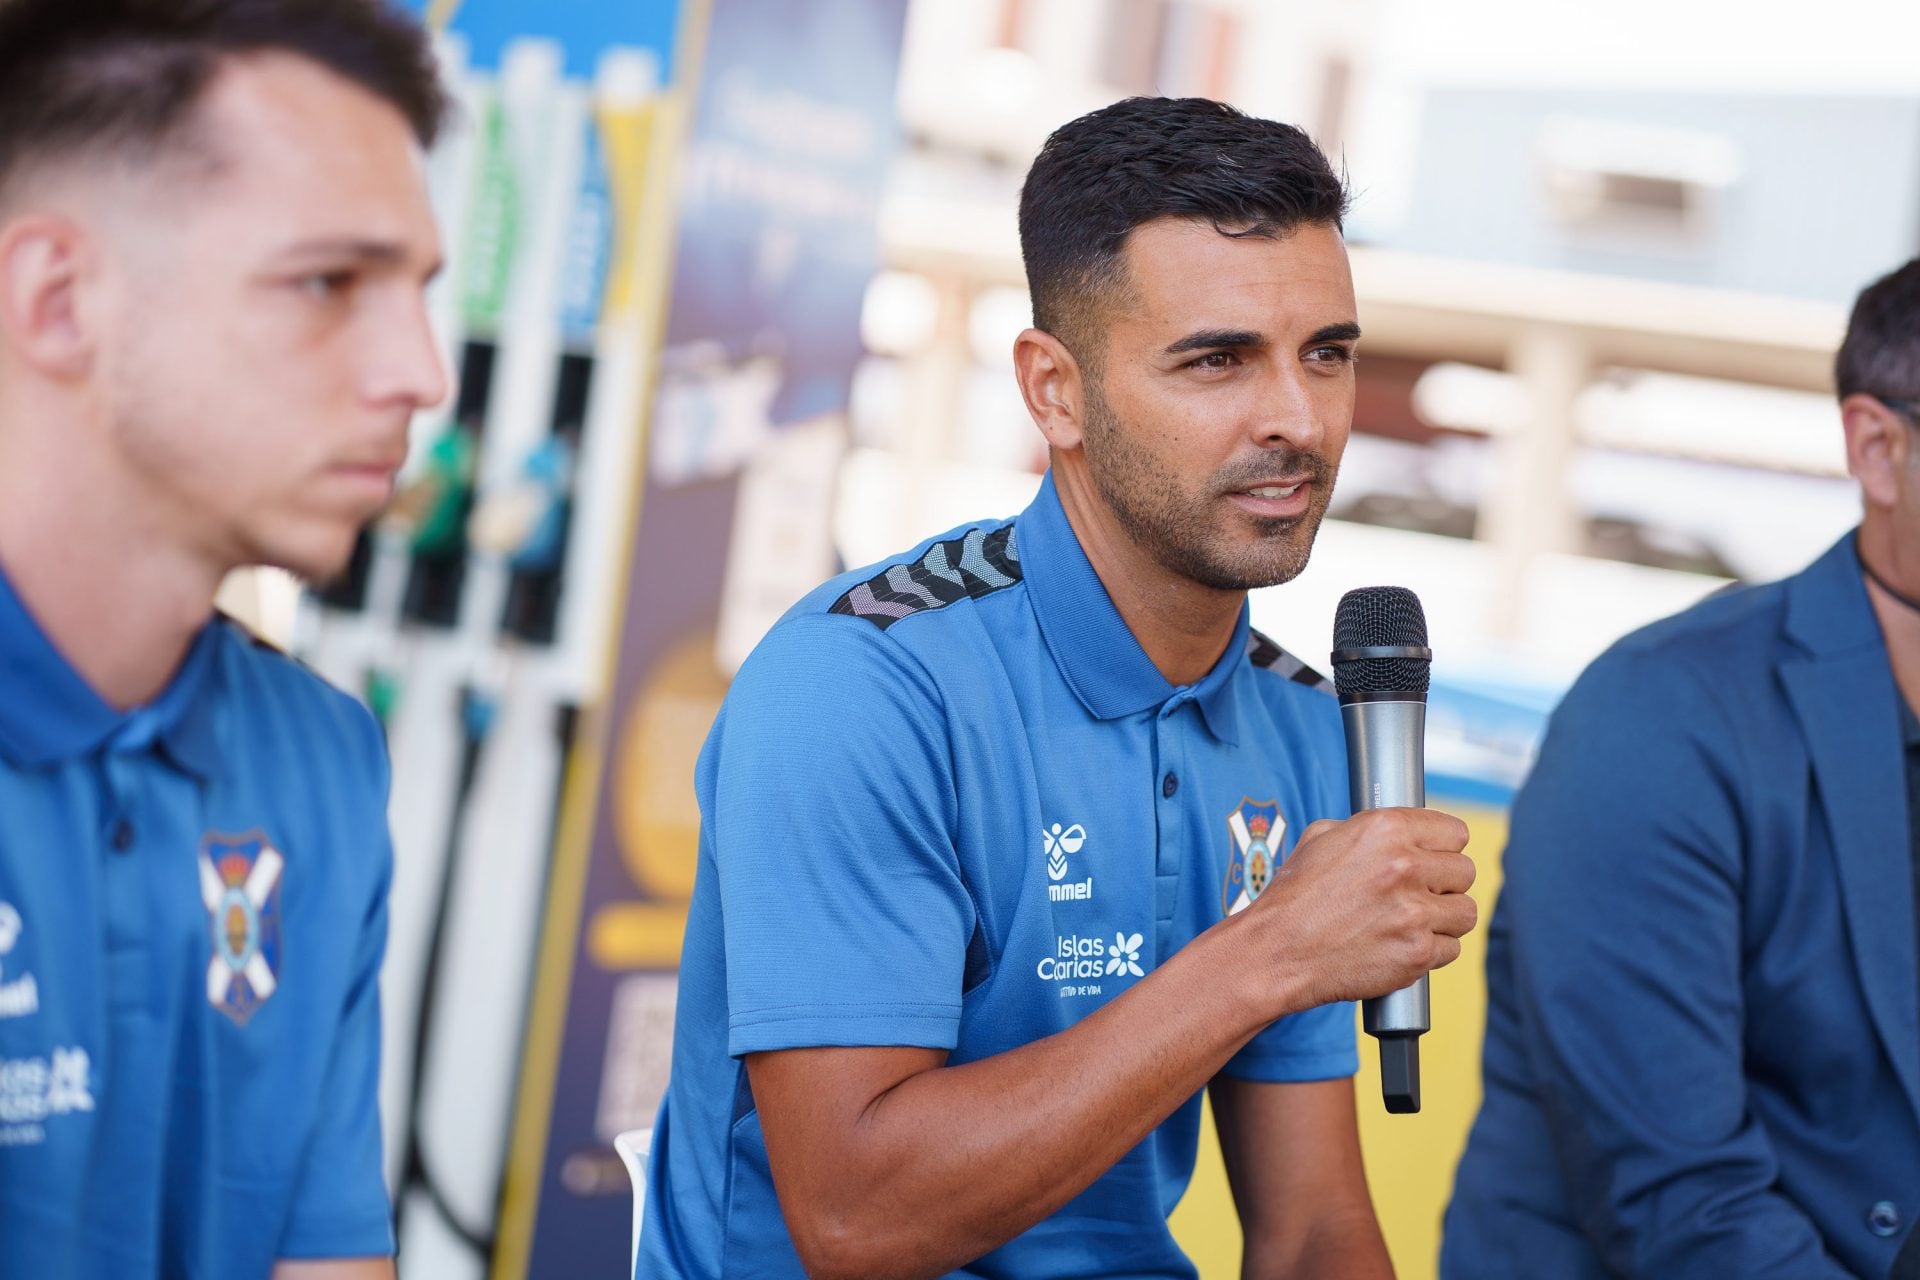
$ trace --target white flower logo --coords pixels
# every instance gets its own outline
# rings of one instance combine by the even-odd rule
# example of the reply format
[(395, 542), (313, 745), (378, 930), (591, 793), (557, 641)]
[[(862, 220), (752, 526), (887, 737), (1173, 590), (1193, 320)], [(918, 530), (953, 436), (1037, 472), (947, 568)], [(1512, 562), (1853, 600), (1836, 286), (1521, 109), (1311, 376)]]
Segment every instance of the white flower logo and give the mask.
[(1105, 967), (1104, 974), (1111, 975), (1125, 973), (1134, 976), (1144, 976), (1144, 972), (1138, 961), (1139, 949), (1143, 941), (1143, 935), (1137, 932), (1130, 935), (1116, 934), (1113, 944), (1112, 954)]

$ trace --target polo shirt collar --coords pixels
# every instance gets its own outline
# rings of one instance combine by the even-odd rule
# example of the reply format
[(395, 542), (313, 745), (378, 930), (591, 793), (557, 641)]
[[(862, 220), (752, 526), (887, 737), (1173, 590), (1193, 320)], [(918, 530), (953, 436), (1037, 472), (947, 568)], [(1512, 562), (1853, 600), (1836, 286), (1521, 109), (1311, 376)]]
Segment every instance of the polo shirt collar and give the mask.
[(1248, 606), (1242, 605), (1231, 642), (1211, 671), (1193, 686), (1176, 687), (1165, 679), (1134, 637), (1090, 563), (1064, 511), (1049, 471), (1032, 503), (1017, 521), (1016, 543), (1023, 576), (1047, 647), (1066, 683), (1090, 714), (1107, 721), (1154, 709), (1183, 694), (1198, 704), (1209, 731), (1230, 745), (1238, 740), (1235, 676), (1245, 668), (1250, 624)]
[(176, 762), (203, 778), (210, 775), (217, 761), (206, 685), (218, 638), (214, 625), (203, 628), (167, 687), (151, 702), (123, 713), (110, 706), (61, 655), (19, 598), (4, 572), (0, 570), (0, 689), (0, 755), (20, 767), (43, 767), (83, 757), (108, 748), (118, 752), (137, 752), (159, 742)]

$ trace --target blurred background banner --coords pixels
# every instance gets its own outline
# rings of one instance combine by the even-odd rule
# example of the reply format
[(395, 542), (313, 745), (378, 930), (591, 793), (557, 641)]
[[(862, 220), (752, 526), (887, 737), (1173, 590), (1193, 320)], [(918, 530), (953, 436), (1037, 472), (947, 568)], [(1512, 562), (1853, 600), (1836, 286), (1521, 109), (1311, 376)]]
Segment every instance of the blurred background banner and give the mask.
[(858, 314), (878, 260), (876, 211), (898, 138), (893, 111), (906, 0), (711, 0), (693, 107), (678, 167), (672, 276), (646, 469), (629, 557), (602, 743), (577, 755), (564, 807), (507, 1199), (498, 1276), (614, 1275), (625, 1260), (628, 1179), (610, 1144), (620, 1131), (651, 1126), (667, 1080), (680, 943), (696, 865), (699, 817), (692, 786), (694, 760), (738, 659), (719, 646), (747, 617), (748, 648), (778, 612), (834, 569), (830, 505), (853, 369), (861, 357)]
[(563, 52), (565, 74), (577, 78), (592, 77), (601, 55), (609, 48), (643, 48), (663, 54), (662, 78), (673, 81), (679, 73), (673, 59), (682, 8), (680, 0), (627, 0), (621, 3), (601, 3), (596, 0), (399, 0), (403, 7), (422, 15), (439, 28), (455, 33), (465, 45), (471, 65), (480, 70), (497, 70), (509, 47), (530, 37), (553, 41)]
[(654, 477), (664, 483), (736, 470), (768, 429), (845, 409), (854, 368), (865, 353), (859, 334), (860, 308), (879, 261), (876, 221), (885, 180), (899, 146), (894, 104), (905, 4), (852, 0), (732, 2), (717, 5), (680, 181), (680, 216), (663, 371), (674, 413), (656, 416), (651, 454)]
[[(1346, 228), (1362, 328), (1354, 429), (1312, 562), (1296, 581), (1252, 593), (1254, 624), (1308, 660), (1327, 652), (1335, 603), (1350, 587), (1397, 582), (1422, 595), (1435, 654), (1427, 794), (1473, 827), (1483, 920), (1495, 906), (1506, 811), (1560, 692), (1620, 635), (1731, 584), (1793, 573), (1858, 519), (1829, 379), (1852, 294), (1920, 249), (1920, 5), (1826, 0), (1814, 22), (1797, 0), (1615, 0), (1607, 9), (1492, 0), (398, 0), (448, 24), (440, 45), (459, 116), (428, 166), (450, 266), (429, 296), (458, 393), (416, 421), (401, 495), (340, 582), (314, 592), (267, 572), (236, 575), (222, 601), (375, 708), (389, 734), (396, 861), (384, 1006), (383, 1109), (407, 1280), (612, 1274), (626, 1254), (628, 1185), (609, 1138), (652, 1121), (669, 1059), (676, 965), (697, 856), (694, 759), (734, 670), (780, 612), (839, 567), (873, 562), (965, 520), (1014, 514), (1033, 496), (1046, 456), (1012, 379), (1011, 341), (1032, 319), (1015, 233), (1018, 186), (1052, 128), (1127, 94), (1207, 95), (1306, 129), (1348, 174), (1356, 200)], [(1399, 1276), (1431, 1277), (1454, 1166), (1478, 1100), (1484, 931), (1433, 982), (1435, 1029), (1424, 1041), (1426, 1111), (1387, 1118), (1370, 1074), (1359, 1083), (1368, 1175)], [(1237, 1275), (1240, 1230), (1212, 1139), (1173, 1226), (1205, 1278)]]

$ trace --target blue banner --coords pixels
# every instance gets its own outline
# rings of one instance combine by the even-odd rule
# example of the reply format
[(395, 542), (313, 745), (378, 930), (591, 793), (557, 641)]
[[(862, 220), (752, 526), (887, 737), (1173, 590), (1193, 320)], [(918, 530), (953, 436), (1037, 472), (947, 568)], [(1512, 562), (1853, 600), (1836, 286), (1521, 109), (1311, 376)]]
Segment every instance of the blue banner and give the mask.
[[(566, 51), (565, 74), (578, 79), (591, 79), (601, 53), (614, 46), (647, 48), (661, 55), (663, 81), (672, 81), (672, 57), (681, 7), (680, 0), (564, 0), (560, 3), (535, 3), (530, 0), (459, 0), (448, 28), (466, 40), (472, 65), (485, 70), (498, 69), (503, 49), (515, 38), (532, 36), (556, 39)], [(429, 10), (432, 0), (396, 0), (404, 8), (422, 16)]]
[(750, 454), (766, 430), (846, 408), (854, 368), (864, 354), (858, 326), (865, 292), (878, 266), (876, 219), (887, 169), (900, 144), (894, 99), (905, 9), (904, 0), (722, 0), (716, 6), (692, 128), (682, 164), (672, 306), (663, 358), (664, 396), (654, 425), (653, 474), (667, 484), (728, 474)]

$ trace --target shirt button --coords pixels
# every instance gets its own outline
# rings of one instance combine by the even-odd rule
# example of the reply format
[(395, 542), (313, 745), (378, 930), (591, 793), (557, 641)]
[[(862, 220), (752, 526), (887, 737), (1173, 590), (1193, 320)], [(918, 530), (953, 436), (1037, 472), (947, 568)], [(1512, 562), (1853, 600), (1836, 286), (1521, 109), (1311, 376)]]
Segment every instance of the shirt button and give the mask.
[(1884, 1238), (1891, 1237), (1899, 1231), (1901, 1226), (1901, 1217), (1896, 1205), (1892, 1202), (1883, 1200), (1874, 1204), (1867, 1214), (1867, 1222), (1870, 1230), (1877, 1236)]
[(132, 824), (123, 818), (115, 821), (110, 834), (110, 844), (114, 851), (124, 853), (132, 848), (135, 838), (135, 832)]
[(1162, 783), (1162, 792), (1164, 797), (1171, 798), (1177, 791), (1179, 784), (1177, 776), (1172, 772), (1168, 772), (1164, 777)]

